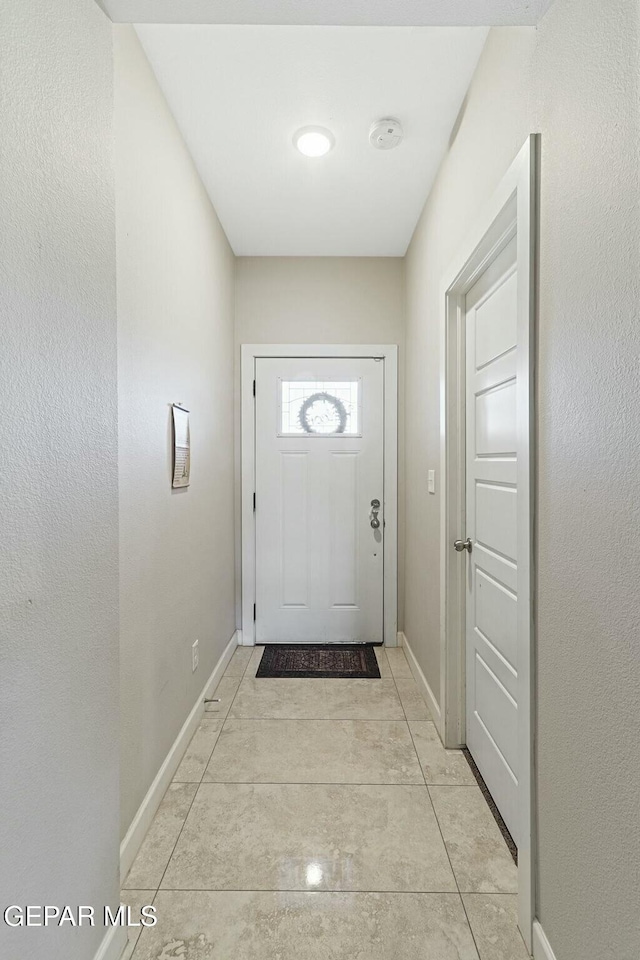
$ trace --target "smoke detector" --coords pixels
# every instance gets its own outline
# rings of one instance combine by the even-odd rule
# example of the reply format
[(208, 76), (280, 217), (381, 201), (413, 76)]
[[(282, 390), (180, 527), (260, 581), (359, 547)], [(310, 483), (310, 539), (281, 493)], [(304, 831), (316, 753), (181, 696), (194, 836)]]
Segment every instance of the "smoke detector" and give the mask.
[(380, 150), (391, 150), (398, 146), (402, 141), (404, 136), (401, 124), (398, 120), (391, 118), (386, 118), (377, 121), (372, 124), (369, 135), (370, 142), (373, 147)]

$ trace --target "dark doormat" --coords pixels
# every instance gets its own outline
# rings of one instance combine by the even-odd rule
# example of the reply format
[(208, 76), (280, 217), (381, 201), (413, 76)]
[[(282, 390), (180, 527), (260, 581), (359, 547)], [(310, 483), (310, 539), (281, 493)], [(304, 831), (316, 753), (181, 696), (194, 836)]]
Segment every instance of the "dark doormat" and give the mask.
[(492, 796), (468, 748), (464, 747), (462, 751), (481, 790), (495, 820), (499, 828), (516, 865), (518, 864), (518, 853), (516, 845), (504, 821)]
[(351, 678), (380, 679), (380, 673), (375, 652), (372, 644), (267, 644), (256, 674), (256, 678)]

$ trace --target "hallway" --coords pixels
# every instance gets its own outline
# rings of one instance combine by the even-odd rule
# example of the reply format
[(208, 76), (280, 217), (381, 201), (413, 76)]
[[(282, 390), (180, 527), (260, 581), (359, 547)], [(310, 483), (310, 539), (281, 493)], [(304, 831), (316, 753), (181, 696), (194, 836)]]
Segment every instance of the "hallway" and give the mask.
[(155, 904), (159, 924), (141, 933), (133, 927), (126, 960), (258, 960), (310, 960), (321, 957), (414, 960), (522, 960), (528, 956), (516, 926), (517, 875), (515, 865), (462, 753), (444, 750), (401, 648), (376, 648), (381, 680), (254, 679), (264, 648), (238, 647), (215, 693), (221, 703), (210, 703), (124, 884), (122, 902), (131, 905), (134, 921), (142, 904)]
[[(0, 0), (1, 353), (0, 586), (0, 960), (639, 960), (640, 596), (639, 509), (640, 5), (629, 0)], [(268, 673), (261, 644), (303, 644), (370, 644), (366, 671)]]

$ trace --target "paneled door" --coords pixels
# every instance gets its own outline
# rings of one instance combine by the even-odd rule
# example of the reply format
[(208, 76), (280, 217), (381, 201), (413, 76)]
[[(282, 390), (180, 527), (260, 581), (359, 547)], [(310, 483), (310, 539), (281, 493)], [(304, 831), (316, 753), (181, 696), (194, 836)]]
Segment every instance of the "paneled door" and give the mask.
[(466, 738), (468, 747), (517, 845), (519, 825), (518, 798), (519, 757), (517, 684), (518, 680), (517, 580), (518, 568), (517, 518), (517, 360), (517, 254), (515, 237), (479, 278), (466, 296), (466, 534), (469, 539), (456, 547), (470, 551), (468, 557), (466, 603)]
[(256, 358), (255, 391), (256, 642), (383, 642), (384, 501), (384, 359), (367, 358)]

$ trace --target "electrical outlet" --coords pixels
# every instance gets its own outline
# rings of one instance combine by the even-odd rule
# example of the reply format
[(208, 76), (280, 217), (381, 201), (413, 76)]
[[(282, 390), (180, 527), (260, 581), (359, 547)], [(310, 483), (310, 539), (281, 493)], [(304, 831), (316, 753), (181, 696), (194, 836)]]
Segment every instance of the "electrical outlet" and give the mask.
[(192, 672), (195, 672), (198, 667), (199, 663), (199, 641), (197, 638), (192, 645)]

